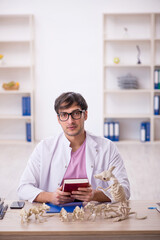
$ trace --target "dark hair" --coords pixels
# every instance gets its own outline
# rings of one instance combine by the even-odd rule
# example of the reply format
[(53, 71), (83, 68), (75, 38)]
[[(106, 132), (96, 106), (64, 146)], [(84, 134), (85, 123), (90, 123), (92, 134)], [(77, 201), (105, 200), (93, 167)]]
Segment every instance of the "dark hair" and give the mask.
[[(63, 109), (68, 108), (71, 106), (73, 105), (71, 104), (77, 103), (77, 105), (81, 107), (82, 110), (87, 110), (88, 106), (85, 100), (81, 94), (72, 92), (65, 92), (67, 93), (62, 93), (55, 101), (54, 108), (57, 114), (59, 113), (59, 109)], [(66, 104), (62, 106), (61, 106), (64, 102)]]

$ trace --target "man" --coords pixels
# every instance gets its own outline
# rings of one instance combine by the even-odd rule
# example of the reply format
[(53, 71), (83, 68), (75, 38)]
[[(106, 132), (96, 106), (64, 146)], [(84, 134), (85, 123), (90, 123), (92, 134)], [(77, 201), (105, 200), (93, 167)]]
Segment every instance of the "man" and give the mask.
[[(61, 204), (74, 201), (76, 199), (82, 201), (89, 201), (93, 200), (101, 202), (108, 201), (112, 201), (111, 197), (109, 192), (105, 192), (102, 190), (95, 190), (99, 186), (105, 188), (109, 186), (107, 181), (106, 183), (94, 178), (94, 175), (110, 168), (110, 166), (115, 166), (114, 174), (123, 187), (127, 198), (128, 199), (130, 195), (129, 183), (123, 161), (114, 143), (107, 139), (95, 136), (84, 130), (84, 123), (87, 119), (88, 115), (88, 107), (86, 101), (80, 94), (72, 92), (67, 92), (60, 95), (55, 101), (54, 107), (57, 114), (57, 119), (63, 130), (63, 131), (60, 135), (43, 140), (37, 146), (31, 156), (21, 178), (18, 190), (18, 194), (20, 199), (39, 202), (51, 202), (54, 204)], [(62, 191), (62, 186), (63, 180), (69, 178), (88, 178), (90, 185), (86, 188), (79, 188), (78, 191), (74, 191), (71, 193)]]

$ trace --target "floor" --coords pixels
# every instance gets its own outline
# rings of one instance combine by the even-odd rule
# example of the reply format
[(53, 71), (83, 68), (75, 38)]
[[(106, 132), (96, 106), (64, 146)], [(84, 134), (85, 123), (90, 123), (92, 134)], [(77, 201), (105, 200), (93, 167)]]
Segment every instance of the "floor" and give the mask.
[[(123, 144), (117, 145), (125, 164), (130, 182), (131, 188), (131, 199), (138, 200), (156, 200), (160, 201), (160, 145), (156, 144), (147, 144)], [(21, 175), (25, 167), (29, 157), (33, 150), (36, 145), (11, 145), (1, 144), (0, 147), (0, 197), (5, 197), (3, 198), (14, 200), (18, 199), (16, 191), (19, 181)]]

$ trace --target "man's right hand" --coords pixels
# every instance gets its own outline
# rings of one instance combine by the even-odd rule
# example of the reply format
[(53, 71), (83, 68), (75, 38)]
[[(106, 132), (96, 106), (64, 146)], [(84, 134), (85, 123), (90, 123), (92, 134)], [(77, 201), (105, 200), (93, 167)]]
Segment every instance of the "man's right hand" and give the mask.
[(70, 202), (73, 202), (74, 200), (75, 199), (71, 198), (71, 193), (69, 192), (63, 192), (62, 190), (62, 186), (58, 188), (57, 189), (56, 191), (52, 193), (52, 197), (51, 202), (56, 205), (62, 204)]
[(42, 192), (38, 194), (34, 201), (37, 202), (50, 202), (56, 205), (62, 204), (70, 202), (73, 202), (74, 200), (75, 199), (71, 198), (71, 194), (68, 192), (63, 192), (62, 190), (62, 186), (58, 188), (57, 189), (55, 192)]

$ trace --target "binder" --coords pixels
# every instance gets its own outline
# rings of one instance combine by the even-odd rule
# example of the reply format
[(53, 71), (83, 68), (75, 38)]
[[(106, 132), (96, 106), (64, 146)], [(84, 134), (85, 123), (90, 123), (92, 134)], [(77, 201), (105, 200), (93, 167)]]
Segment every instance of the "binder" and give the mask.
[(160, 103), (159, 105), (160, 100), (160, 97), (157, 95), (155, 95), (154, 98), (154, 115), (159, 115), (160, 113), (160, 109), (159, 107)]
[(109, 136), (111, 141), (115, 140), (114, 139), (114, 123), (113, 122), (109, 122)]
[(22, 115), (25, 116), (27, 115), (27, 110), (26, 97), (22, 97)]
[(150, 141), (150, 122), (146, 122), (146, 141)]
[(26, 140), (29, 142), (31, 142), (31, 123), (26, 123)]
[(31, 103), (30, 96), (26, 97), (22, 97), (22, 115), (25, 116), (30, 116), (31, 114)]
[(159, 72), (156, 68), (156, 70), (154, 70), (154, 89), (158, 89), (158, 80)]
[(30, 96), (29, 96), (27, 97), (26, 98), (26, 106), (27, 112), (27, 116), (30, 116), (31, 114), (31, 109)]
[(146, 123), (144, 122), (141, 123), (140, 136), (140, 140), (141, 142), (145, 142), (146, 140)]
[(109, 138), (109, 123), (108, 122), (104, 122), (104, 136), (105, 138)]
[(119, 141), (119, 122), (114, 122), (114, 141)]
[(158, 71), (158, 89), (160, 89), (160, 68)]

